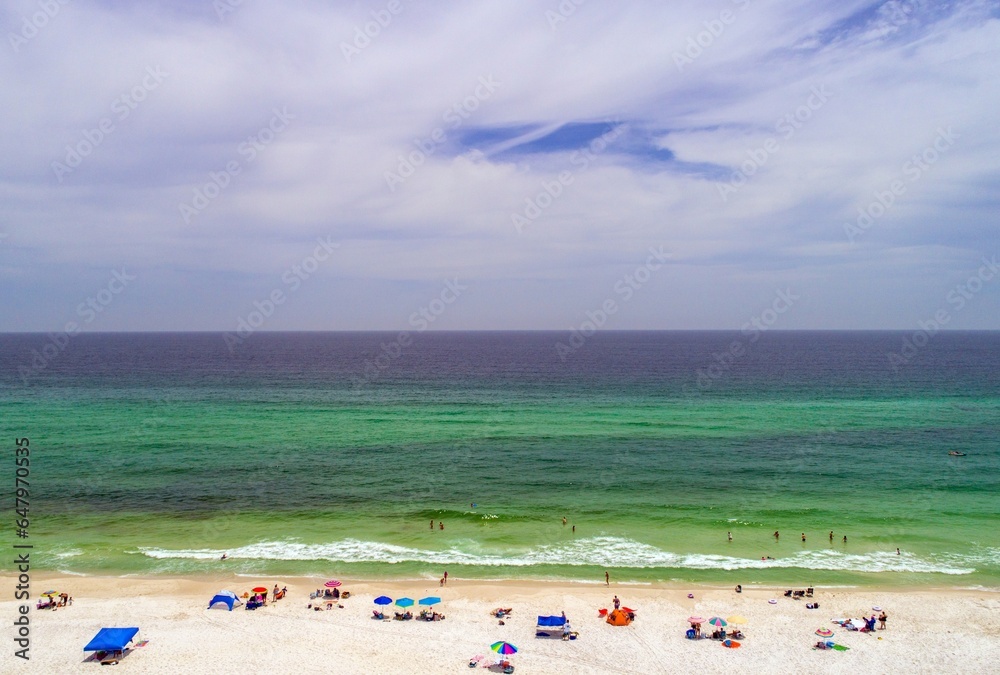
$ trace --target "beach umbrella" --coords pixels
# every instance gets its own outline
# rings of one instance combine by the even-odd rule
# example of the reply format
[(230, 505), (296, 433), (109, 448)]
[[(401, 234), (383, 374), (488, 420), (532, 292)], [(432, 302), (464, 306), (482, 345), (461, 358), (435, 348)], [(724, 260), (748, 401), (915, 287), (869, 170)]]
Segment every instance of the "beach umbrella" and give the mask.
[(58, 595), (58, 591), (54, 590), (50, 590), (43, 593), (41, 594), (44, 596), (49, 596)]
[(823, 628), (815, 630), (815, 634), (821, 637), (828, 638), (834, 635), (833, 631)]
[(687, 621), (692, 624), (699, 624), (705, 622), (705, 618), (698, 616), (689, 616)]
[(724, 627), (728, 624), (725, 620), (719, 617), (713, 617), (709, 619), (708, 623), (713, 626), (718, 627)]
[(264, 587), (256, 587), (252, 589), (253, 594), (254, 593), (267, 593), (268, 589)]
[(441, 602), (441, 598), (434, 596), (430, 596), (419, 600), (419, 605), (424, 606), (431, 606), (440, 602)]
[(734, 615), (727, 618), (727, 621), (731, 624), (746, 624), (747, 622), (746, 618), (741, 615)]
[(395, 604), (400, 607), (405, 608), (411, 607), (415, 603), (412, 599), (404, 597), (396, 600)]
[(328, 581), (324, 584), (324, 586), (330, 588), (334, 588), (338, 587), (342, 585), (342, 582), (338, 580), (333, 579)]
[(510, 655), (518, 652), (517, 647), (504, 641), (499, 641), (491, 645), (491, 650), (501, 655)]
[(380, 596), (374, 599), (374, 603), (378, 605), (387, 605), (393, 603), (392, 599), (386, 596)]

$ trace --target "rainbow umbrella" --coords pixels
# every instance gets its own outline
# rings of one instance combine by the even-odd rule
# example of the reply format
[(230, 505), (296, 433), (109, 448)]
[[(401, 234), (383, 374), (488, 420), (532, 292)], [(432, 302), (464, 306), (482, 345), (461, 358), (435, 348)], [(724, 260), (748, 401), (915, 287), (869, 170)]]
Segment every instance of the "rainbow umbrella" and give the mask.
[(328, 581), (324, 584), (325, 587), (334, 588), (338, 587), (342, 585), (342, 582), (338, 580), (333, 579)]
[(499, 641), (491, 645), (491, 650), (501, 655), (511, 655), (517, 653), (518, 651), (517, 647), (505, 641)]
[(709, 619), (708, 623), (713, 626), (718, 627), (724, 627), (728, 624), (725, 620), (719, 617), (713, 617)]
[(821, 637), (828, 638), (834, 635), (833, 631), (825, 628), (815, 630), (815, 634)]

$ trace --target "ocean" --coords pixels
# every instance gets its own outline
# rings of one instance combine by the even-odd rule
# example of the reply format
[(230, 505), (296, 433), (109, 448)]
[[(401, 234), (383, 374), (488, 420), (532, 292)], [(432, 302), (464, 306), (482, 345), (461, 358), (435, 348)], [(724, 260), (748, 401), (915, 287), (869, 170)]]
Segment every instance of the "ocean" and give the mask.
[[(356, 578), (423, 578), (568, 579), (603, 583), (605, 570), (616, 581), (706, 584), (1000, 586), (1000, 332), (951, 332), (921, 337), (901, 332), (609, 332), (571, 336), (567, 332), (257, 333), (238, 343), (220, 333), (0, 335), (0, 427), (8, 449), (8, 485), (14, 485), (14, 439), (30, 439), (30, 540), (34, 568), (73, 574), (308, 576)], [(0, 568), (14, 571), (9, 555)]]

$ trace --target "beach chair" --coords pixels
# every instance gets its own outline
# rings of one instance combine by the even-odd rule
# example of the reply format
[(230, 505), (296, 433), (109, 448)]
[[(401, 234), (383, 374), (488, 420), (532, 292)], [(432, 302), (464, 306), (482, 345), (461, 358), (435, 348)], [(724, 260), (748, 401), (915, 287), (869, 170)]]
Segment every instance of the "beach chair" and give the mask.
[(385, 615), (381, 612), (376, 610), (373, 610), (373, 618), (379, 620), (383, 620), (385, 619)]
[(123, 655), (123, 653), (119, 651), (115, 651), (107, 654), (99, 661), (102, 666), (109, 665), (117, 665)]
[(814, 595), (814, 588), (810, 587), (806, 589), (806, 596), (809, 597), (813, 597)]

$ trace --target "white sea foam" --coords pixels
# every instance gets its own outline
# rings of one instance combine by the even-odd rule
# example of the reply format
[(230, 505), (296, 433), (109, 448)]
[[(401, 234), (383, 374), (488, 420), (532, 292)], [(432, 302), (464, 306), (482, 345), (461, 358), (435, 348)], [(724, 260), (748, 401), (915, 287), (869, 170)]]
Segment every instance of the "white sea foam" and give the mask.
[(1000, 561), (1000, 549), (979, 549), (973, 554), (944, 554), (922, 557), (911, 554), (898, 555), (893, 552), (846, 553), (830, 550), (808, 550), (774, 560), (750, 559), (717, 554), (675, 553), (639, 542), (619, 537), (595, 537), (566, 543), (543, 545), (512, 551), (486, 550), (473, 541), (463, 541), (446, 550), (429, 550), (350, 538), (323, 544), (309, 544), (298, 541), (264, 541), (235, 549), (182, 549), (140, 548), (142, 555), (158, 559), (218, 560), (225, 551), (234, 559), (349, 562), (394, 564), (411, 562), (444, 565), (531, 567), (543, 565), (636, 568), (718, 569), (723, 570), (786, 568), (863, 572), (906, 572), (962, 575), (974, 573), (977, 565), (997, 565)]
[(83, 555), (85, 553), (79, 549), (71, 549), (63, 552), (59, 552), (52, 554), (57, 558), (69, 558)]

